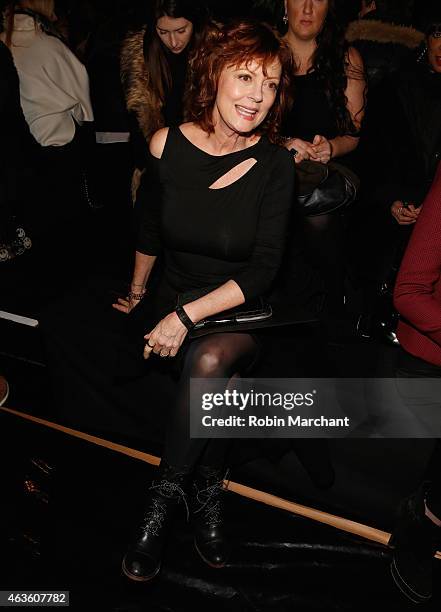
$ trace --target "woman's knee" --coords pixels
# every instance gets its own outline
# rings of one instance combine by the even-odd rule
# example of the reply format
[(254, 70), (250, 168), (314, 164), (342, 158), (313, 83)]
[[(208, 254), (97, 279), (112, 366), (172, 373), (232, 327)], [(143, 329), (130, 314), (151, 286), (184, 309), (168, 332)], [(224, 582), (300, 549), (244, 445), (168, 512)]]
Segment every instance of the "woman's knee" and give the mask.
[(218, 377), (225, 373), (227, 364), (225, 362), (225, 356), (222, 347), (211, 342), (205, 343), (196, 350), (193, 358), (192, 369), (197, 372), (198, 376), (210, 378), (211, 377)]

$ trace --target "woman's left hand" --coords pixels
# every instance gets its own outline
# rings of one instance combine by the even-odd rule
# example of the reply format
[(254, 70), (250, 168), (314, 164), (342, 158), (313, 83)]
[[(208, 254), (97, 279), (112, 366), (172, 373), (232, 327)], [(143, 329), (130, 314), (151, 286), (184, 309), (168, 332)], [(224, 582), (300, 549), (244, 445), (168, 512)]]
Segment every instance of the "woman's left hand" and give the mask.
[(313, 147), (315, 155), (312, 159), (313, 159), (322, 163), (327, 164), (330, 160), (332, 156), (332, 145), (330, 141), (325, 137), (321, 135), (315, 135), (313, 142)]
[(148, 359), (152, 352), (161, 357), (175, 357), (185, 338), (188, 332), (187, 328), (183, 324), (175, 312), (172, 312), (162, 319), (155, 327), (152, 331), (144, 336), (146, 343), (143, 354), (144, 359)]

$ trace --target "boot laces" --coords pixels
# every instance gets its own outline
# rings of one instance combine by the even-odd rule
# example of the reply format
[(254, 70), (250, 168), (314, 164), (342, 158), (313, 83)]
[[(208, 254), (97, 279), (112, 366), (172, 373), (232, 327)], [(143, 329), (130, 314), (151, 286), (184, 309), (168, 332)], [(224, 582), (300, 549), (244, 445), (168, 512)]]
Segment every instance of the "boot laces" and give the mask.
[(152, 484), (150, 488), (152, 490), (158, 490), (162, 496), (167, 498), (180, 497), (185, 505), (186, 511), (187, 521), (189, 517), (189, 511), (187, 499), (187, 495), (181, 486), (177, 483), (169, 480), (163, 479), (156, 484)]
[(152, 501), (149, 511), (144, 518), (144, 521), (141, 528), (144, 534), (151, 534), (155, 536), (158, 536), (164, 520), (166, 512), (166, 506), (159, 499), (155, 498)]
[(218, 524), (222, 523), (221, 504), (219, 496), (223, 489), (223, 479), (219, 480), (203, 489), (197, 489), (196, 498), (197, 502), (200, 504), (199, 508), (195, 510), (195, 514), (203, 511), (207, 520), (211, 524)]

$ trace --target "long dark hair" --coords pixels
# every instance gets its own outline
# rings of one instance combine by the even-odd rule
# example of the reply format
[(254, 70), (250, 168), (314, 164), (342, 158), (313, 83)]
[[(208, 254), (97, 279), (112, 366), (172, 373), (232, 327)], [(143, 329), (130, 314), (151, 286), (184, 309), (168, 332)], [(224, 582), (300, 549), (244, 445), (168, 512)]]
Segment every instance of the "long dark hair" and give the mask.
[[(330, 104), (340, 135), (356, 135), (358, 131), (347, 108), (347, 99), (345, 92), (347, 86), (348, 76), (355, 79), (365, 80), (364, 72), (349, 62), (349, 46), (345, 39), (343, 26), (337, 11), (335, 0), (328, 0), (328, 11), (322, 29), (316, 38), (317, 47), (313, 55), (311, 65), (308, 72), (315, 72)], [(364, 107), (359, 112), (363, 111)]]
[(167, 92), (171, 89), (172, 79), (169, 65), (166, 55), (164, 46), (160, 40), (156, 30), (156, 26), (157, 20), (164, 16), (172, 18), (185, 18), (193, 24), (193, 34), (190, 42), (188, 51), (190, 51), (198, 37), (205, 22), (205, 15), (198, 2), (194, 0), (154, 0), (147, 22), (147, 27), (144, 38), (144, 58), (152, 92), (159, 103), (163, 103)]

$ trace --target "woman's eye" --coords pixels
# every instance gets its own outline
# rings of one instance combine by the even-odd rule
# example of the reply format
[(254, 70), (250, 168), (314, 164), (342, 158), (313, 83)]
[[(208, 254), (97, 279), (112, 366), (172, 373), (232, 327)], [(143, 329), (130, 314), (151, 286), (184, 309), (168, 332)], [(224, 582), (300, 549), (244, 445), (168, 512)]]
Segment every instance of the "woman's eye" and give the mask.
[(269, 88), (275, 90), (279, 89), (278, 88), (278, 84), (275, 82), (270, 82), (269, 84)]
[(244, 75), (239, 75), (239, 78), (244, 81), (249, 81), (251, 79), (250, 75), (246, 74), (242, 74)]
[(184, 34), (186, 32), (186, 28), (184, 28), (179, 30), (178, 31), (179, 34)]

